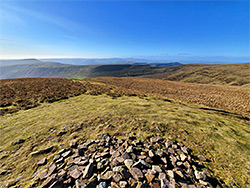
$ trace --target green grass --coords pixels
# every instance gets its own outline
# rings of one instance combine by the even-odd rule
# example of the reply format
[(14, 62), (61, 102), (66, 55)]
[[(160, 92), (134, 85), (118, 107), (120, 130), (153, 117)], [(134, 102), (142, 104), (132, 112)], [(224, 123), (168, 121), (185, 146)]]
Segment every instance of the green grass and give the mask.
[[(81, 95), (51, 104), (42, 104), (41, 106), (27, 110), (22, 110), (16, 113), (3, 116), (1, 119), (0, 130), (0, 171), (3, 169), (11, 169), (13, 173), (0, 177), (0, 186), (12, 181), (22, 174), (23, 178), (20, 182), (24, 188), (32, 184), (31, 176), (36, 170), (36, 162), (44, 156), (31, 157), (29, 154), (33, 151), (47, 146), (64, 144), (66, 147), (69, 143), (69, 139), (90, 138), (96, 138), (99, 133), (107, 132), (113, 135), (120, 136), (133, 132), (145, 139), (148, 135), (159, 134), (165, 137), (176, 139), (184, 143), (192, 149), (194, 155), (202, 154), (212, 161), (205, 164), (213, 171), (215, 176), (219, 177), (229, 184), (230, 181), (235, 181), (240, 187), (247, 187), (250, 181), (249, 176), (243, 170), (250, 171), (250, 129), (249, 125), (232, 120), (225, 117), (199, 110), (199, 106), (193, 105), (184, 105), (177, 103), (164, 102), (163, 100), (145, 99), (141, 99), (137, 97), (120, 97), (115, 99), (105, 95), (94, 96), (88, 95)], [(11, 143), (22, 138), (27, 140), (21, 145), (11, 145)], [(82, 127), (79, 131), (75, 128), (75, 124), (80, 122), (83, 123)], [(68, 130), (66, 134), (61, 136), (56, 135), (61, 130)], [(111, 129), (106, 127), (111, 124), (116, 127)], [(161, 130), (161, 133), (156, 133), (155, 129)], [(159, 123), (153, 126), (153, 122)]]

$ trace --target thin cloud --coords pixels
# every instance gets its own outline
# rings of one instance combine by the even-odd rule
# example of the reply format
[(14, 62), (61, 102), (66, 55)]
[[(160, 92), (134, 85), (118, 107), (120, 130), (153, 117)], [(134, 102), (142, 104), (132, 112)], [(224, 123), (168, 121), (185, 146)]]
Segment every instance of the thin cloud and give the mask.
[(188, 53), (179, 53), (176, 55), (181, 56), (186, 56), (191, 54)]
[(78, 39), (78, 37), (69, 35), (63, 35), (64, 38), (74, 39)]
[(10, 11), (7, 11), (3, 9), (1, 11), (1, 17), (0, 22), (5, 21), (9, 23), (9, 22), (24, 26), (25, 25), (27, 25), (25, 21), (16, 15), (17, 14), (10, 13)]
[[(20, 18), (19, 14), (20, 15), (22, 15), (34, 18), (46, 23), (51, 24), (58, 27), (68, 30), (74, 30), (79, 29), (79, 24), (78, 24), (71, 20), (64, 17), (52, 15), (50, 15), (40, 12), (36, 12), (32, 10), (28, 10), (20, 7), (17, 7), (5, 5), (4, 8), (4, 9), (8, 9), (9, 12), (12, 12), (12, 14), (9, 14), (8, 17), (13, 19), (14, 18)], [(20, 19), (19, 21), (24, 21)], [(6, 10), (5, 12), (7, 12)]]
[(13, 44), (24, 44), (18, 41), (16, 41), (5, 39), (0, 39), (0, 43), (4, 43)]

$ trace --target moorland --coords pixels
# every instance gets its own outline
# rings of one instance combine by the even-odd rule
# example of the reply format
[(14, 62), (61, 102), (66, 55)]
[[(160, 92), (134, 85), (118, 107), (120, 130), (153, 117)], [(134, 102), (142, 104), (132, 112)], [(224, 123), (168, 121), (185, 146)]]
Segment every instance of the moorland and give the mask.
[[(248, 187), (250, 182), (250, 157), (250, 147), (249, 143), (250, 137), (250, 111), (250, 90), (246, 81), (242, 84), (233, 84), (239, 81), (229, 82), (224, 82), (219, 79), (215, 82), (201, 84), (200, 81), (207, 80), (206, 75), (200, 74), (196, 81), (190, 80), (171, 81), (156, 74), (156, 78), (120, 77), (99, 77), (83, 79), (47, 78), (24, 78), (0, 80), (1, 97), (0, 152), (0, 185), (11, 187), (17, 186), (26, 187), (35, 187), (40, 186), (45, 182), (40, 178), (42, 172), (47, 171), (45, 165), (37, 165), (37, 162), (45, 158), (47, 165), (55, 163), (55, 159), (59, 151), (73, 147), (72, 142), (79, 144), (88, 143), (88, 139), (98, 139), (98, 135), (108, 134), (115, 138), (124, 139), (131, 134), (138, 140), (147, 140), (153, 136), (159, 136), (173, 143), (176, 141), (183, 144), (189, 148), (195, 162), (201, 155), (207, 159), (201, 162), (212, 176), (221, 181), (221, 186)], [(68, 165), (76, 163), (73, 154), (62, 163), (64, 166), (57, 164), (56, 168), (70, 169)], [(176, 180), (175, 187), (181, 187), (181, 178)], [(159, 67), (165, 71), (177, 67)], [(74, 178), (70, 177), (69, 185), (74, 185)], [(241, 76), (236, 71), (230, 75)], [(229, 77), (223, 71), (222, 77)], [(211, 68), (210, 72), (219, 70)], [(248, 75), (242, 72), (242, 73), (246, 79)], [(185, 167), (180, 166), (184, 171)]]

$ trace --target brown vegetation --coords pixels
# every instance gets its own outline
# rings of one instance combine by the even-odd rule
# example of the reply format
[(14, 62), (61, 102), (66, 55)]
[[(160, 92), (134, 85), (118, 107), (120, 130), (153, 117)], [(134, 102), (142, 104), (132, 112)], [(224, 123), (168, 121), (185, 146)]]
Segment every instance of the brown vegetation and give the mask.
[(94, 83), (83, 81), (80, 82), (76, 80), (65, 79), (49, 78), (23, 78), (21, 79), (12, 79), (0, 80), (0, 106), (1, 110), (0, 115), (16, 112), (22, 109), (27, 109), (35, 107), (45, 102), (49, 102), (49, 103), (64, 99), (84, 93), (88, 92), (86, 93), (93, 95), (97, 95), (105, 93), (113, 97), (118, 97), (123, 95), (132, 96), (136, 96), (141, 95), (140, 92), (130, 90), (126, 89), (119, 89), (110, 87), (104, 84)]
[(211, 65), (191, 64), (172, 67), (167, 67), (164, 73), (160, 73), (140, 76), (146, 78), (154, 78), (175, 81), (179, 81), (195, 83), (210, 84), (230, 85), (245, 86), (250, 86), (250, 63), (246, 63), (244, 64), (235, 64), (215, 65)]
[(81, 83), (77, 82), (67, 79), (54, 79), (36, 78), (32, 79), (28, 78), (22, 79), (14, 79), (0, 80), (0, 99), (1, 115), (6, 113), (10, 113), (15, 112), (21, 109), (27, 109), (38, 106), (40, 103), (47, 102), (53, 102), (61, 99), (65, 99), (71, 96), (79, 95), (80, 94), (86, 92), (86, 88), (83, 87)]
[(92, 78), (88, 80), (90, 80), (103, 83), (125, 88), (135, 90), (156, 96), (177, 100), (190, 103), (202, 104), (202, 105), (214, 108), (221, 110), (227, 110), (227, 111), (249, 116), (250, 109), (250, 90), (248, 87), (226, 86), (210, 85), (170, 81), (154, 79), (138, 78), (134, 78), (130, 77), (122, 78), (103, 77), (101, 78)]

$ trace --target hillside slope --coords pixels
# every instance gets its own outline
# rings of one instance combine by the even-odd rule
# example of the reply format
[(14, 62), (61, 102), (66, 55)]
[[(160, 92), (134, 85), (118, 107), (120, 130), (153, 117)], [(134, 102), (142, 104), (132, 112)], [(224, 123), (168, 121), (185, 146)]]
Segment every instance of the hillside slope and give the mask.
[[(96, 96), (83, 94), (79, 96), (50, 104), (42, 104), (41, 106), (27, 110), (22, 110), (14, 114), (6, 115), (1, 118), (0, 131), (1, 129), (0, 144), (0, 173), (4, 170), (10, 170), (5, 174), (0, 177), (0, 185), (13, 184), (20, 185), (23, 187), (32, 187), (35, 181), (31, 178), (38, 169), (36, 163), (47, 155), (43, 154), (32, 156), (31, 152), (54, 145), (54, 149), (48, 154), (48, 165), (53, 159), (62, 147), (68, 147), (70, 142), (85, 139), (92, 138), (97, 139), (97, 135), (105, 132), (120, 138), (130, 133), (134, 133), (137, 138), (144, 139), (151, 135), (160, 135), (166, 138), (175, 139), (183, 143), (193, 150), (192, 154), (195, 156), (202, 154), (211, 162), (204, 163), (215, 176), (225, 181), (228, 185), (233, 183), (241, 187), (247, 187), (249, 182), (249, 176), (247, 173), (250, 169), (249, 162), (250, 150), (249, 142), (250, 137), (249, 132), (249, 125), (232, 120), (212, 113), (208, 114), (195, 105), (185, 105), (174, 102), (169, 102), (162, 100), (155, 100), (151, 98), (139, 98), (135, 96), (130, 97), (126, 96), (115, 98), (105, 95), (98, 95)], [(21, 176), (21, 179), (16, 183), (16, 178)], [(21, 139), (25, 140), (21, 143), (17, 143)]]
[(28, 64), (32, 64), (41, 63), (43, 62), (37, 59), (18, 59), (16, 60), (0, 60), (0, 67), (5, 66), (17, 65)]
[(118, 77), (125, 76), (138, 76), (148, 74), (162, 73), (165, 69), (165, 67), (161, 67), (146, 65), (133, 65), (129, 64), (109, 65), (70, 65), (58, 63), (48, 62), (38, 62), (40, 63), (28, 64), (21, 64), (17, 65), (5, 66), (0, 67), (0, 79), (19, 78), (35, 77), (42, 78), (46, 77), (51, 78), (84, 78), (88, 77), (109, 76), (114, 76)]
[(155, 79), (128, 77), (124, 78), (100, 77), (98, 78), (93, 78), (87, 79), (93, 81), (103, 83), (115, 86), (138, 91), (163, 98), (171, 99), (191, 103), (200, 104), (206, 107), (214, 108), (218, 110), (225, 110), (231, 112), (241, 114), (250, 117), (250, 88), (246, 87), (212, 85), (207, 84), (187, 83), (172, 81)]
[(172, 67), (166, 68), (165, 72), (164, 73), (149, 75), (144, 75), (140, 77), (149, 78), (153, 78), (169, 80), (176, 81), (190, 82), (195, 83), (210, 84), (233, 85), (242, 86), (246, 86), (250, 87), (250, 63), (247, 63), (243, 64), (235, 64), (213, 65), (209, 65), (193, 64), (183, 65)]

